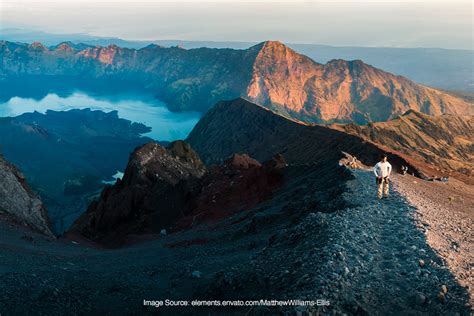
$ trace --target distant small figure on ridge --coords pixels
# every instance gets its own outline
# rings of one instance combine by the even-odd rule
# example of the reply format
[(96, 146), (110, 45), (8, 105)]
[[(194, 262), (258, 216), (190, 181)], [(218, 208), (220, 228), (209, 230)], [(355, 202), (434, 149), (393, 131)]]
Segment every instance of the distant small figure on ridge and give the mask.
[(402, 165), (401, 170), (402, 175), (406, 175), (408, 171), (408, 167), (404, 165)]
[(388, 197), (389, 193), (389, 179), (391, 172), (392, 168), (391, 164), (387, 160), (387, 155), (382, 155), (381, 160), (374, 166), (373, 170), (376, 177), (377, 189), (377, 194), (379, 199), (384, 197)]

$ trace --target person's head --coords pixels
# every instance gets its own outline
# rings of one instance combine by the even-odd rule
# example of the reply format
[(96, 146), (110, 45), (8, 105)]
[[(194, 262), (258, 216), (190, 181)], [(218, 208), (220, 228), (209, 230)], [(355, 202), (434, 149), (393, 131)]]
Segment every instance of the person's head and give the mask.
[(381, 160), (382, 162), (386, 162), (388, 158), (387, 155), (386, 156), (385, 154), (381, 156)]

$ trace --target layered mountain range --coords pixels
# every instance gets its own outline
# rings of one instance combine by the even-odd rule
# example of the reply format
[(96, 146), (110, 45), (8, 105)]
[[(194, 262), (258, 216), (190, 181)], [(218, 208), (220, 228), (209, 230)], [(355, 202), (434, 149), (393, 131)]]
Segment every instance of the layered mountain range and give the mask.
[(471, 163), (473, 155), (472, 142), (472, 118), (453, 115), (444, 115), (435, 117), (412, 111), (392, 121), (369, 124), (368, 126), (359, 126), (355, 124), (339, 125), (312, 125), (290, 120), (242, 98), (219, 103), (202, 118), (190, 134), (187, 140), (206, 163), (217, 163), (234, 152), (245, 152), (258, 159), (264, 160), (278, 152), (284, 155), (289, 163), (298, 164), (327, 159), (337, 161), (343, 157), (342, 152), (350, 153), (369, 166), (378, 162), (381, 153), (390, 153), (389, 158), (397, 171), (402, 165), (410, 167), (410, 172), (422, 177), (430, 178), (452, 175), (470, 183), (472, 180)]
[(432, 169), (430, 173), (436, 176), (451, 174), (468, 182), (473, 182), (474, 168), (474, 117), (445, 114), (435, 117), (414, 111), (409, 111), (401, 116), (386, 122), (379, 122), (363, 126), (354, 124), (335, 124), (330, 127), (355, 135), (359, 136), (384, 148), (395, 150), (409, 157), (414, 164), (423, 164), (425, 168)]
[[(470, 183), (472, 166), (472, 104), (466, 99), (417, 84), (405, 78), (390, 74), (359, 61), (332, 60), (325, 64), (319, 64), (278, 42), (265, 42), (244, 50), (199, 48), (187, 50), (177, 47), (168, 48), (152, 45), (136, 50), (116, 46), (96, 47), (65, 43), (50, 49), (36, 42), (30, 45), (0, 41), (0, 87), (15, 82), (37, 78), (48, 82), (81, 84), (87, 81), (93, 90), (95, 84), (126, 87), (152, 92), (175, 110), (198, 110), (206, 113), (188, 137), (187, 143), (175, 142), (166, 148), (151, 142), (132, 153), (123, 179), (104, 189), (100, 197), (76, 223), (72, 231), (94, 241), (112, 243), (133, 234), (156, 233), (163, 228), (191, 227), (195, 218), (217, 217), (254, 206), (272, 195), (273, 191), (282, 185), (275, 171), (288, 163), (292, 167), (313, 164), (336, 164), (346, 152), (357, 157), (368, 166), (376, 163), (382, 153), (388, 152), (395, 170), (404, 165), (409, 167), (409, 172), (419, 176), (434, 177), (453, 173)], [(34, 141), (48, 148), (74, 148), (88, 138), (87, 158), (111, 154), (103, 150), (104, 138), (119, 138), (123, 141), (118, 157), (149, 140), (136, 135), (148, 131), (145, 126), (120, 121), (115, 113), (103, 114), (77, 110), (68, 114), (49, 112), (46, 116), (36, 113), (0, 120), (5, 131), (3, 138), (6, 154), (22, 162), (21, 167), (30, 175), (43, 170), (30, 162), (17, 143), (18, 137), (26, 139), (23, 144)], [(67, 160), (60, 181), (64, 186), (56, 186), (57, 181), (38, 181), (39, 177), (31, 177), (36, 187), (50, 186), (50, 191), (58, 190), (57, 196), (70, 194), (71, 183), (75, 192), (91, 182), (68, 169), (77, 159), (82, 158), (82, 149)], [(111, 174), (121, 168), (104, 159), (98, 159), (99, 167)], [(371, 123), (366, 126), (333, 124), (325, 126), (314, 123), (348, 122)], [(79, 134), (69, 135), (64, 129), (64, 123), (69, 126), (78, 125)], [(86, 125), (92, 116), (100, 118), (101, 126)], [(116, 123), (102, 130), (103, 121)], [(74, 115), (82, 119), (67, 122)], [(236, 98), (230, 101), (215, 101)]]
[[(347, 179), (336, 166), (345, 152), (355, 156), (364, 164), (373, 165), (383, 153), (388, 153), (395, 170), (404, 165), (409, 167), (409, 172), (422, 177), (429, 177), (449, 174), (472, 183), (472, 117), (445, 115), (435, 117), (412, 111), (390, 121), (359, 126), (355, 124), (325, 126), (308, 124), (286, 118), (263, 107), (242, 98), (233, 100), (220, 102), (203, 117), (190, 134), (186, 143), (182, 141), (173, 142), (167, 147), (152, 142), (138, 148), (131, 154), (123, 179), (118, 179), (114, 185), (106, 187), (98, 198), (90, 204), (87, 211), (73, 225), (68, 234), (72, 236), (81, 236), (108, 246), (118, 246), (129, 240), (130, 236), (159, 233), (161, 229), (172, 230), (186, 229), (202, 223), (228, 218), (234, 213), (251, 209), (271, 198), (278, 189), (285, 191), (286, 183), (298, 181), (304, 174), (293, 171), (302, 168), (329, 176), (333, 172)], [(0, 170), (4, 179), (0, 188), (1, 201), (0, 210), (10, 217), (46, 234), (51, 234), (48, 216), (41, 201), (28, 186), (24, 177), (14, 166), (1, 159)], [(35, 124), (18, 126), (47, 139), (50, 133)], [(36, 112), (37, 119), (44, 119)]]
[[(344, 152), (356, 155), (367, 164), (374, 164), (385, 150), (359, 137), (324, 126), (303, 124), (286, 118), (247, 100), (240, 98), (230, 101), (220, 102), (204, 116), (191, 133), (186, 142), (176, 141), (165, 148), (155, 143), (149, 143), (135, 150), (131, 155), (123, 179), (104, 189), (99, 199), (91, 204), (86, 213), (81, 216), (71, 228), (70, 236), (81, 236), (108, 246), (116, 246), (126, 241), (130, 236), (159, 233), (162, 229), (175, 231), (214, 221), (229, 218), (236, 212), (247, 211), (272, 198), (276, 191), (282, 194), (289, 190), (289, 186), (299, 183), (308, 174), (316, 173), (325, 178), (335, 178), (327, 182), (328, 190), (321, 199), (321, 206), (328, 204), (325, 212), (337, 206), (341, 189), (348, 177), (338, 163)], [(402, 165), (409, 166), (411, 172), (419, 175), (422, 171), (396, 153), (390, 153), (390, 159), (396, 169)]]
[[(289, 164), (297, 165), (321, 161), (331, 161), (336, 164), (343, 156), (343, 151), (355, 155), (368, 165), (376, 163), (384, 152), (379, 146), (368, 142), (358, 136), (348, 134), (323, 125), (311, 125), (288, 119), (265, 108), (242, 98), (233, 100), (220, 102), (203, 117), (192, 131), (186, 141), (195, 149), (206, 164), (219, 163), (233, 153), (247, 153), (259, 160), (265, 160), (277, 153), (281, 153)], [(396, 168), (409, 163), (396, 153), (390, 157)]]
[(0, 77), (4, 83), (12, 79), (38, 76), (45, 80), (61, 77), (74, 78), (77, 82), (98, 81), (102, 84), (114, 81), (127, 86), (150, 91), (174, 110), (196, 110), (205, 112), (218, 101), (243, 96), (285, 116), (308, 122), (344, 122), (353, 121), (359, 123), (388, 120), (411, 109), (433, 115), (446, 113), (459, 114), (473, 114), (473, 103), (447, 93), (417, 84), (405, 78), (388, 73), (359, 61), (332, 60), (325, 64), (320, 64), (278, 42), (268, 41), (243, 50), (201, 48), (188, 50), (177, 47), (168, 48), (152, 45), (139, 49), (121, 48), (115, 45), (104, 47), (87, 47), (65, 43), (50, 49), (37, 42), (30, 45), (1, 41), (0, 46)]
[[(409, 172), (423, 178), (444, 175), (447, 171), (471, 181), (473, 176), (459, 168), (468, 168), (469, 163), (462, 163), (472, 158), (472, 120), (466, 117), (447, 115), (435, 117), (411, 111), (392, 121), (359, 126), (354, 124), (342, 125), (311, 125), (286, 118), (248, 100), (239, 98), (234, 100), (220, 102), (203, 117), (190, 134), (186, 141), (176, 141), (166, 148), (154, 143), (149, 143), (137, 149), (132, 153), (123, 178), (104, 190), (99, 199), (90, 205), (88, 211), (77, 220), (69, 234), (73, 236), (80, 236), (110, 246), (118, 246), (134, 235), (155, 234), (164, 229), (173, 231), (190, 228), (214, 220), (229, 218), (236, 212), (247, 211), (272, 198), (276, 191), (286, 192), (290, 183), (299, 182), (305, 173), (319, 172), (320, 176), (341, 178), (341, 185), (347, 178), (337, 167), (345, 153), (355, 156), (365, 165), (374, 165), (383, 153), (387, 153), (396, 172), (402, 165), (409, 166)], [(335, 195), (327, 200), (337, 199)], [(258, 161), (268, 161), (262, 164)]]

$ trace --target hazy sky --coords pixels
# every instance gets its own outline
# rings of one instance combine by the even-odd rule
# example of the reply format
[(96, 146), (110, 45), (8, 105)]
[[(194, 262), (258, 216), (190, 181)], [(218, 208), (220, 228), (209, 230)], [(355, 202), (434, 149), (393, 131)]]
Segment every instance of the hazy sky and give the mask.
[(35, 0), (0, 0), (0, 9), (1, 27), (33, 28), (39, 30), (56, 33), (85, 33), (93, 35), (145, 40), (166, 39), (231, 41), (261, 41), (270, 39), (296, 43), (314, 43), (341, 46), (355, 45), (360, 46), (473, 48), (473, 9), (471, 1), (413, 1), (405, 0), (391, 1), (387, 0), (359, 1), (260, 1), (197, 1), (91, 0), (57, 0), (53, 1)]

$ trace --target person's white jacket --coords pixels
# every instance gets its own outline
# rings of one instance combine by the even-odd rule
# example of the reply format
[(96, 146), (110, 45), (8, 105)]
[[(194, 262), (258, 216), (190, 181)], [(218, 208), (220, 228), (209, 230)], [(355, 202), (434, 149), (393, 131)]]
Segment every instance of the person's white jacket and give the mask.
[(390, 163), (388, 162), (381, 162), (383, 161), (379, 162), (374, 166), (373, 170), (376, 177), (383, 177), (381, 178), (389, 177), (391, 173), (392, 167)]

